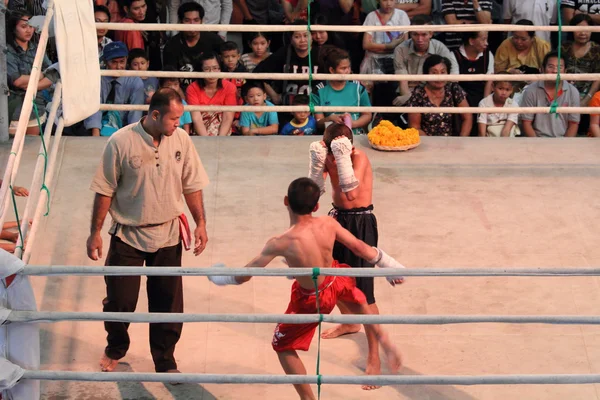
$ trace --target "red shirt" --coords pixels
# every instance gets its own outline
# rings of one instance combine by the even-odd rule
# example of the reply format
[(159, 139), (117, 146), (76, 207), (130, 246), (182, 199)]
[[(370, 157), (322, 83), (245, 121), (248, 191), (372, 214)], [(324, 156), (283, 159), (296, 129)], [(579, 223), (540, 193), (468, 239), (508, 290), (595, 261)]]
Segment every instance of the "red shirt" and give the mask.
[[(142, 33), (142, 31), (115, 31), (115, 41), (122, 41), (126, 45), (129, 50), (137, 48), (145, 49), (145, 45)], [(131, 18), (125, 18), (118, 22), (125, 23), (135, 23)]]
[(234, 84), (225, 80), (221, 80), (222, 87), (218, 89), (212, 98), (207, 96), (203, 88), (200, 87), (196, 81), (189, 85), (186, 91), (186, 98), (189, 105), (230, 105), (234, 106), (237, 105), (237, 90)]

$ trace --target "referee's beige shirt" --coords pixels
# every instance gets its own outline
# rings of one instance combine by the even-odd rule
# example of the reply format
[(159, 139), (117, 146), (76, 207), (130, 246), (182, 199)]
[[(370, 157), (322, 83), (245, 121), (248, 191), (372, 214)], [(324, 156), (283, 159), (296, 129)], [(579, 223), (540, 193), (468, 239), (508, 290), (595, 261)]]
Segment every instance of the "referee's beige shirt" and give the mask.
[(113, 220), (110, 232), (134, 248), (147, 252), (154, 252), (161, 248), (175, 245), (180, 242), (178, 216), (184, 212), (184, 199), (182, 195), (202, 190), (209, 182), (208, 178), (199, 156), (189, 136), (183, 129), (177, 128), (172, 136), (163, 136), (158, 147), (154, 146), (152, 137), (145, 132), (141, 121), (124, 127), (111, 136), (104, 150), (103, 156), (90, 187), (96, 193), (113, 198), (109, 211)]

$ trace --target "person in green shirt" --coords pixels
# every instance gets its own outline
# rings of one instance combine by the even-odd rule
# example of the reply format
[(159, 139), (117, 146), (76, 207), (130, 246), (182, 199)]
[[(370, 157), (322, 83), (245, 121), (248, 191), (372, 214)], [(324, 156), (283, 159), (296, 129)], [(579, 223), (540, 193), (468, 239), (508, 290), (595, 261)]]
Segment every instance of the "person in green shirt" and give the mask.
[[(316, 106), (372, 106), (366, 89), (358, 82), (354, 81), (335, 80), (324, 83), (319, 83), (313, 92), (313, 101)], [(349, 54), (344, 50), (331, 46), (321, 49), (322, 64), (330, 74), (351, 74), (351, 68)], [(353, 113), (347, 113), (351, 118), (351, 127), (354, 134), (366, 133), (367, 126), (371, 120), (372, 116), (370, 112), (357, 112)], [(344, 113), (315, 113), (315, 116), (319, 130), (323, 131), (329, 123), (335, 123), (344, 124)]]

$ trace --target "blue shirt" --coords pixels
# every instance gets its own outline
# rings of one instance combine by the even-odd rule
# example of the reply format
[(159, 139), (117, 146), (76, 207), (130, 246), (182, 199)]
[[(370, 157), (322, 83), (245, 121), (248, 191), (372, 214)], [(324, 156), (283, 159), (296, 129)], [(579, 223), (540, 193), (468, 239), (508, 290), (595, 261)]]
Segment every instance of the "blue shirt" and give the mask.
[[(278, 124), (278, 117), (277, 112), (265, 112), (258, 118), (254, 112), (241, 112), (240, 117), (240, 127), (254, 128), (267, 127), (274, 124)], [(268, 106), (274, 106), (271, 102), (267, 101), (266, 104)]]
[[(365, 88), (357, 82), (352, 81), (348, 81), (341, 90), (337, 90), (328, 84), (320, 83), (316, 86), (316, 91), (312, 94), (314, 105), (319, 106), (371, 106), (368, 94)], [(356, 120), (360, 117), (360, 113), (355, 112), (350, 113), (352, 120)], [(361, 133), (362, 129), (353, 129), (354, 133)], [(328, 112), (323, 114), (327, 117), (333, 113)]]
[(281, 131), (281, 135), (312, 135), (317, 134), (317, 124), (315, 119), (311, 114), (304, 123), (300, 124), (295, 123), (294, 120), (290, 121), (283, 127)]
[[(128, 104), (145, 105), (144, 82), (138, 77), (120, 77), (116, 79), (117, 83), (115, 89), (115, 99), (114, 104)], [(84, 120), (84, 125), (86, 129), (98, 128), (99, 130), (102, 126), (102, 111), (99, 111)], [(124, 125), (131, 124), (137, 122), (142, 118), (143, 111), (125, 111), (120, 113)], [(105, 104), (111, 88), (111, 82), (116, 78), (107, 76), (101, 76), (101, 103)]]
[[(184, 111), (181, 118), (180, 119), (180, 125), (178, 126), (182, 127), (186, 124), (192, 124), (192, 120), (191, 115), (189, 111)], [(186, 101), (182, 99), (182, 103), (185, 107), (186, 106), (188, 105)]]

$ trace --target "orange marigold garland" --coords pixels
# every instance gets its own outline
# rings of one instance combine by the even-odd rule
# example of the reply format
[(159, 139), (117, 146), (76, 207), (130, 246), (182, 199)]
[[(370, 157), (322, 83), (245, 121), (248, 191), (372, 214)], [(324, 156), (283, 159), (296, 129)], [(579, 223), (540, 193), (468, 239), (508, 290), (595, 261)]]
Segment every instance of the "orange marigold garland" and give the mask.
[(420, 143), (420, 137), (418, 132), (415, 128), (403, 129), (397, 127), (387, 120), (382, 120), (378, 125), (369, 132), (368, 137), (369, 141), (374, 145), (390, 147), (399, 147), (412, 145)]

